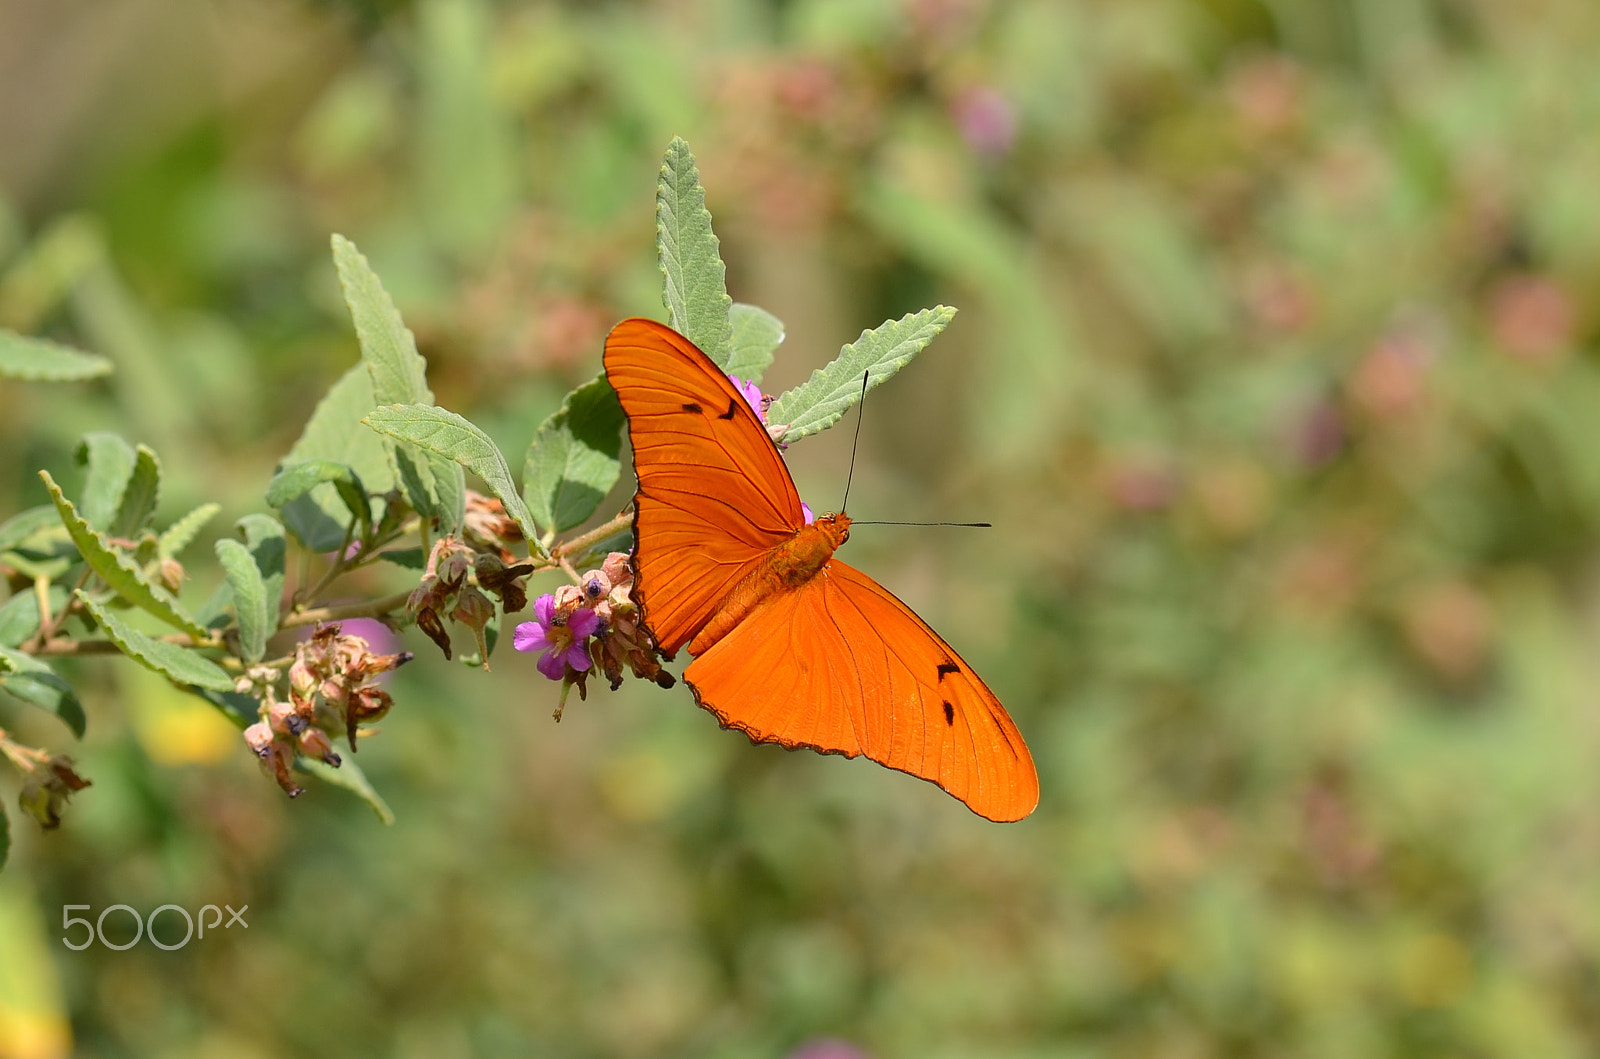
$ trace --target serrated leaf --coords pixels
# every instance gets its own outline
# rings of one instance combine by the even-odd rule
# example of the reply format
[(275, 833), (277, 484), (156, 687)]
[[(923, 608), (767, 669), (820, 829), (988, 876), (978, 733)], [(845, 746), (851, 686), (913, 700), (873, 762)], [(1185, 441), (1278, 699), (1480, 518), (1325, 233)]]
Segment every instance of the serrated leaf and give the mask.
[(127, 480), (115, 513), (111, 520), (109, 535), (116, 538), (131, 539), (140, 534), (153, 516), (159, 503), (161, 474), (159, 461), (154, 451), (141, 443), (137, 448), (135, 460), (131, 475)]
[(264, 656), (267, 640), (276, 627), (276, 605), (269, 609), (266, 585), (250, 551), (243, 543), (227, 538), (216, 541), (215, 548), (230, 588), (238, 626), (241, 656), (247, 663), (254, 664)]
[(40, 470), (40, 474), (71, 537), (84, 559), (109, 587), (131, 603), (198, 639), (206, 637), (206, 630), (182, 609), (174, 598), (163, 589), (152, 584), (139, 569), (81, 517), (46, 471)]
[(263, 581), (267, 610), (269, 635), (278, 628), (286, 570), (287, 543), (283, 524), (268, 515), (253, 513), (241, 517), (235, 524), (236, 531), (242, 539)]
[(5, 672), (0, 672), (0, 689), (21, 700), (40, 707), (56, 715), (81, 739), (86, 729), (86, 718), (83, 708), (72, 687), (45, 663), (31, 655), (6, 647), (0, 647), (0, 658), (4, 663)]
[(392, 300), (368, 262), (352, 242), (336, 233), (332, 238), (333, 258), (346, 302), (350, 310), (364, 362), (370, 374), (374, 399), (377, 404), (432, 403), (433, 396), (425, 381), (425, 361), (417, 350), (413, 334), (405, 326)]
[(282, 466), (269, 484), (265, 499), (270, 507), (281, 508), (324, 482), (332, 484), (352, 517), (363, 523), (370, 524), (372, 515), (365, 488), (356, 472), (346, 465), (330, 460), (314, 460)]
[(460, 527), (464, 519), (466, 490), (463, 468), (451, 458), (425, 450), (423, 456), (431, 478), (434, 501), (443, 532), (453, 532)]
[[(40, 620), (37, 594), (30, 588), (14, 595), (0, 606), (0, 646), (17, 647), (36, 634), (39, 628)], [(67, 597), (67, 589), (59, 584), (51, 584), (47, 592), (52, 614), (58, 613), (65, 604)]]
[(59, 516), (52, 505), (42, 505), (20, 512), (0, 525), (0, 552), (7, 551), (16, 547), (46, 528), (60, 524)]
[(395, 820), (393, 812), (353, 760), (353, 755), (344, 754), (340, 766), (336, 768), (320, 761), (302, 756), (297, 757), (295, 763), (296, 768), (316, 776), (329, 784), (350, 791), (365, 801), (385, 825), (392, 825)]
[(808, 381), (780, 396), (768, 409), (767, 422), (790, 426), (781, 440), (787, 443), (821, 431), (836, 422), (850, 406), (861, 398), (863, 373), (867, 374), (867, 390), (876, 387), (908, 363), (947, 326), (957, 310), (939, 305), (865, 331), (855, 342), (845, 345), (836, 360), (814, 372)]
[(735, 301), (730, 308), (730, 353), (723, 371), (746, 382), (758, 382), (773, 360), (775, 353), (785, 336), (785, 327), (778, 318), (760, 307)]
[(728, 364), (731, 329), (729, 316), (731, 300), (726, 291), (724, 266), (692, 152), (684, 139), (675, 136), (668, 146), (659, 175), (656, 204), (658, 262), (664, 280), (663, 302), (670, 314), (669, 325), (690, 340), (720, 366)]
[(74, 452), (76, 463), (87, 466), (86, 478), (78, 505), (85, 520), (98, 530), (108, 530), (118, 508), (124, 491), (133, 473), (136, 457), (135, 450), (121, 436), (108, 432), (91, 432), (80, 441)]
[(221, 505), (214, 502), (206, 502), (170, 525), (158, 538), (157, 552), (159, 556), (169, 558), (175, 557), (185, 550), (204, 526), (221, 511)]
[(234, 681), (224, 670), (208, 659), (179, 645), (155, 639), (131, 627), (80, 589), (76, 595), (88, 612), (122, 652), (148, 668), (163, 674), (178, 683), (219, 691), (233, 691)]
[(482, 478), (492, 494), (501, 500), (507, 513), (522, 527), (525, 536), (536, 548), (538, 531), (516, 486), (505, 458), (493, 441), (480, 429), (460, 415), (433, 405), (399, 404), (374, 409), (362, 420), (371, 428), (389, 436), (409, 442), (458, 464)]
[(200, 698), (214, 706), (227, 719), (242, 729), (258, 720), (260, 702), (256, 698), (234, 691), (220, 691), (189, 685), (182, 689)]
[[(395, 487), (395, 475), (384, 440), (359, 422), (375, 404), (370, 373), (364, 361), (353, 366), (329, 390), (311, 416), (299, 439), (284, 459), (284, 465), (326, 459), (350, 467), (371, 493), (381, 494)], [(309, 495), (287, 504), (282, 513), (286, 524), (306, 547), (314, 551), (328, 551), (339, 547), (345, 530), (344, 505), (330, 484), (314, 488)]]
[(109, 374), (113, 369), (113, 361), (98, 355), (85, 353), (48, 340), (21, 335), (0, 328), (0, 376), (28, 381), (80, 381)]
[(620, 473), (621, 430), (626, 418), (614, 391), (603, 375), (570, 392), (560, 408), (537, 429), (525, 456), (523, 493), (535, 523), (560, 533), (587, 520), (615, 483)]

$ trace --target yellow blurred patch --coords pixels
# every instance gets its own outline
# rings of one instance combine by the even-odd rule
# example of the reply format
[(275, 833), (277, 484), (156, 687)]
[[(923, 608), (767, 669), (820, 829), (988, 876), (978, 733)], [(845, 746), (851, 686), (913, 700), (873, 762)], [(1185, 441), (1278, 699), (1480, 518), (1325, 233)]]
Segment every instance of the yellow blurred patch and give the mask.
[(138, 667), (126, 667), (122, 682), (135, 732), (143, 749), (152, 761), (162, 765), (213, 764), (238, 750), (242, 744), (238, 729), (209, 704), (176, 688), (159, 675)]
[(43, 913), (33, 895), (13, 873), (9, 879), (0, 876), (0, 952), (6, 957), (0, 961), (0, 1056), (4, 1059), (55, 1059), (71, 1054), (70, 1029), (55, 968), (48, 949)]

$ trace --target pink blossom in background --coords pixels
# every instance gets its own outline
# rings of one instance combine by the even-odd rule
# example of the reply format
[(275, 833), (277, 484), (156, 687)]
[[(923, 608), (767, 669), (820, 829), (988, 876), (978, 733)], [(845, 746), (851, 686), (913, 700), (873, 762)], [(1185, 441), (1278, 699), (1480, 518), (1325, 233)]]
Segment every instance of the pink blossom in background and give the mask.
[(1006, 153), (1014, 143), (1017, 132), (1017, 122), (1012, 104), (997, 90), (987, 86), (975, 86), (964, 91), (952, 102), (952, 115), (964, 139), (978, 153), (990, 155), (1000, 155)]
[(787, 1054), (786, 1059), (872, 1059), (871, 1054), (846, 1040), (835, 1038), (817, 1038), (803, 1043)]

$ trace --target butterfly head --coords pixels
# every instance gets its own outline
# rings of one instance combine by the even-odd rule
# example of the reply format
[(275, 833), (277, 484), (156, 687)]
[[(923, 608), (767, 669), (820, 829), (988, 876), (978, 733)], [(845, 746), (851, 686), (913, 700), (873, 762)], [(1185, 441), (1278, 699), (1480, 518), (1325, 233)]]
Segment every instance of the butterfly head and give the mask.
[(849, 539), (850, 516), (843, 512), (818, 516), (813, 525), (822, 537), (828, 542), (830, 551), (835, 550)]

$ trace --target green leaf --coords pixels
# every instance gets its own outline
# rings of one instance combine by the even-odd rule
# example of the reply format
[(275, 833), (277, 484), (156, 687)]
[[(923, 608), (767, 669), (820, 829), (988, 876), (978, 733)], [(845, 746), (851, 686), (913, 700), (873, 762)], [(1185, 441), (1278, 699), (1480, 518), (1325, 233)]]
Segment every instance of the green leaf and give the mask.
[(776, 316), (756, 306), (735, 301), (730, 308), (731, 335), (729, 359), (723, 367), (725, 372), (748, 382), (758, 382), (773, 360), (775, 352), (786, 336), (784, 325)]
[(425, 570), (427, 555), (421, 547), (402, 549), (393, 549), (380, 552), (376, 558), (390, 562), (405, 568), (421, 571)]
[(24, 336), (0, 328), (0, 376), (28, 381), (79, 381), (110, 374), (114, 364), (105, 357), (81, 352), (48, 340)]
[(615, 483), (620, 472), (621, 429), (626, 419), (613, 389), (603, 375), (569, 392), (560, 409), (539, 426), (526, 453), (523, 477), (523, 494), (537, 524), (561, 532), (581, 524), (591, 515)]
[(457, 463), (481, 477), (492, 493), (502, 501), (506, 511), (522, 528), (525, 536), (536, 546), (538, 533), (527, 507), (518, 492), (505, 458), (493, 441), (480, 429), (460, 415), (433, 405), (401, 404), (373, 409), (363, 420), (372, 429), (415, 445)]
[(595, 542), (581, 552), (567, 556), (569, 562), (579, 571), (600, 566), (611, 552), (626, 552), (633, 547), (633, 527), (629, 524), (607, 537)]
[(865, 331), (855, 342), (845, 345), (836, 360), (814, 372), (807, 382), (783, 394), (767, 410), (768, 423), (789, 425), (781, 441), (790, 442), (821, 431), (836, 422), (852, 404), (861, 399), (863, 373), (867, 374), (867, 390), (876, 387), (908, 363), (947, 326), (957, 310), (939, 305)]
[(206, 630), (181, 609), (177, 601), (162, 588), (151, 583), (140, 569), (113, 547), (79, 515), (47, 472), (41, 469), (40, 474), (73, 541), (89, 565), (113, 590), (133, 604), (198, 639), (207, 637)]
[[(283, 460), (284, 466), (324, 459), (350, 467), (370, 492), (380, 494), (395, 488), (395, 475), (384, 440), (359, 422), (374, 405), (371, 374), (364, 363), (356, 364), (332, 386), (312, 414), (299, 439)], [(314, 551), (327, 551), (337, 548), (342, 540), (346, 523), (345, 506), (330, 484), (314, 488), (309, 495), (290, 502), (282, 511), (284, 521), (306, 547)]]
[(276, 606), (269, 608), (266, 585), (250, 551), (245, 545), (233, 539), (223, 538), (216, 541), (215, 548), (230, 588), (239, 630), (241, 656), (247, 663), (254, 664), (264, 656), (267, 640), (276, 627)]
[(186, 549), (203, 527), (221, 511), (221, 505), (213, 501), (203, 504), (173, 523), (159, 536), (157, 550), (160, 557), (173, 558)]
[[(371, 381), (374, 404), (433, 404), (433, 395), (425, 381), (425, 362), (416, 349), (414, 337), (405, 326), (392, 300), (365, 258), (350, 241), (337, 234), (333, 236), (333, 256)], [(425, 516), (440, 518), (447, 533), (460, 525), (464, 509), (465, 487), (462, 469), (451, 460), (423, 457), (407, 466), (396, 452), (399, 474), (413, 508)]]
[[(40, 624), (40, 619), (37, 594), (30, 588), (17, 593), (0, 606), (0, 646), (17, 647), (36, 634)], [(52, 614), (57, 614), (66, 603), (67, 592), (65, 587), (54, 583), (49, 586), (48, 597)]]
[(395, 820), (394, 814), (383, 798), (378, 794), (364, 774), (355, 763), (351, 754), (343, 754), (341, 765), (336, 768), (321, 761), (298, 755), (294, 764), (297, 769), (309, 773), (334, 786), (342, 788), (355, 794), (368, 804), (385, 825), (392, 825)]
[(55, 714), (81, 739), (86, 727), (86, 718), (82, 705), (71, 686), (42, 661), (28, 654), (5, 647), (0, 647), (0, 659), (4, 664), (0, 673), (0, 687), (13, 696)]
[(148, 668), (163, 674), (178, 683), (218, 691), (233, 691), (234, 681), (224, 670), (208, 659), (179, 645), (155, 639), (129, 626), (82, 590), (75, 593), (88, 612), (106, 633), (108, 637), (122, 652)]
[(234, 691), (220, 691), (189, 685), (184, 690), (206, 701), (218, 709), (224, 717), (242, 729), (258, 721), (260, 703), (256, 698)]
[(98, 530), (108, 531), (134, 470), (136, 455), (134, 449), (117, 434), (106, 432), (94, 432), (84, 436), (75, 450), (75, 459), (80, 466), (87, 465), (87, 473), (79, 505), (84, 519)]
[(685, 140), (674, 136), (667, 149), (659, 175), (656, 204), (658, 262), (664, 280), (663, 301), (670, 314), (669, 325), (689, 339), (721, 367), (728, 363), (731, 334), (730, 315), (731, 300), (726, 291), (725, 270), (693, 156)]
[(330, 460), (315, 460), (283, 466), (268, 485), (266, 500), (270, 507), (280, 508), (326, 481), (332, 483), (351, 516), (361, 522), (370, 525), (372, 515), (366, 491), (357, 473), (346, 465)]
[(0, 525), (0, 552), (13, 549), (44, 529), (59, 525), (59, 516), (52, 505), (41, 505), (21, 512)]
[(134, 538), (147, 526), (159, 503), (161, 474), (159, 460), (153, 450), (142, 444), (137, 447), (137, 453), (131, 475), (127, 480), (109, 530), (109, 536), (126, 539)]
[(254, 513), (241, 517), (235, 524), (236, 531), (243, 540), (262, 579), (266, 606), (268, 636), (278, 628), (286, 567), (286, 538), (284, 525), (269, 515)]

